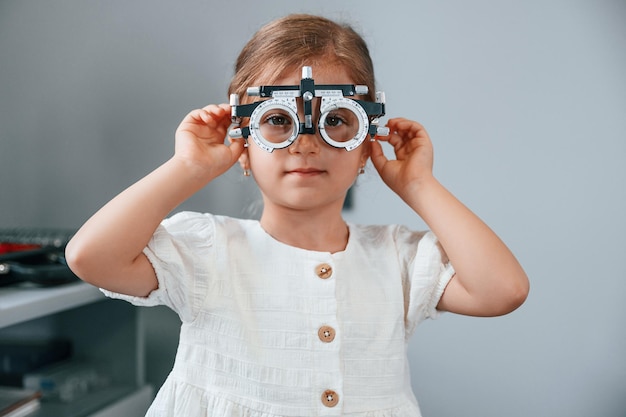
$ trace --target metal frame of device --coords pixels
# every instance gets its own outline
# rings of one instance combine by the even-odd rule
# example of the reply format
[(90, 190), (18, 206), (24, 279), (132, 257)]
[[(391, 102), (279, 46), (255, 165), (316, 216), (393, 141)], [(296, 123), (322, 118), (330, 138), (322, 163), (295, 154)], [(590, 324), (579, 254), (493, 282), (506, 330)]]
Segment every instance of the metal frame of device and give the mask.
[[(246, 138), (251, 137), (258, 146), (270, 153), (275, 149), (282, 149), (292, 144), (300, 134), (316, 134), (316, 129), (312, 119), (312, 101), (314, 97), (320, 98), (320, 115), (318, 123), (319, 132), (325, 142), (334, 147), (350, 151), (358, 147), (369, 134), (372, 139), (377, 135), (386, 136), (390, 133), (387, 128), (378, 126), (378, 119), (385, 115), (385, 97), (383, 92), (376, 92), (376, 102), (347, 98), (368, 93), (368, 87), (364, 85), (338, 84), (316, 85), (312, 77), (312, 68), (306, 65), (302, 69), (302, 78), (299, 85), (264, 86), (247, 88), (248, 96), (257, 96), (269, 99), (241, 105), (237, 94), (231, 94), (230, 99), (232, 122), (236, 127), (228, 132), (231, 138)], [(326, 118), (330, 112), (339, 108), (347, 109), (356, 115), (359, 125), (354, 137), (346, 141), (335, 141), (325, 130)], [(278, 143), (266, 140), (261, 133), (262, 116), (272, 109), (281, 110), (291, 118), (294, 126), (289, 137)], [(304, 123), (299, 118), (296, 98), (302, 98), (304, 117)], [(239, 127), (243, 117), (250, 117), (249, 126)]]

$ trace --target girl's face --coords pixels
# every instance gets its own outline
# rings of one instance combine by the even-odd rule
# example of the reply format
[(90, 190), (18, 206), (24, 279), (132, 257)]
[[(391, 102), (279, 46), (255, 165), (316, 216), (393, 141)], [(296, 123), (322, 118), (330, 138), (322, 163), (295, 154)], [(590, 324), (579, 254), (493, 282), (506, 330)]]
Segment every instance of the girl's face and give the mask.
[[(258, 147), (252, 140), (248, 140), (249, 146), (240, 159), (241, 167), (250, 168), (262, 193), (266, 209), (272, 204), (285, 208), (300, 210), (314, 209), (318, 210), (324, 207), (335, 207), (340, 211), (348, 189), (354, 183), (360, 168), (364, 166), (369, 156), (369, 143), (367, 139), (357, 148), (351, 151), (330, 146), (322, 138), (318, 132), (314, 134), (302, 134), (287, 148), (275, 149), (271, 154)], [(319, 65), (312, 68), (315, 84), (354, 84), (344, 67)], [(296, 69), (283, 78), (279, 78), (273, 85), (299, 85), (301, 72)], [(316, 124), (319, 116), (319, 98), (313, 98), (313, 123)], [(303, 120), (301, 107), (299, 117)], [(262, 80), (256, 84), (263, 84)]]

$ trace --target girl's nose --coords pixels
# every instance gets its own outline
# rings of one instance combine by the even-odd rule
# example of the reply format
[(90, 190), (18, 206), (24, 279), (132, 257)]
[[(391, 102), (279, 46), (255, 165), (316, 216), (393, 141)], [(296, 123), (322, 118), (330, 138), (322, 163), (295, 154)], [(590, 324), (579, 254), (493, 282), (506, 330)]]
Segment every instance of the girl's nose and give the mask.
[(322, 139), (317, 133), (315, 134), (300, 134), (296, 139), (287, 149), (292, 153), (299, 153), (303, 154), (314, 153), (318, 153), (320, 149)]

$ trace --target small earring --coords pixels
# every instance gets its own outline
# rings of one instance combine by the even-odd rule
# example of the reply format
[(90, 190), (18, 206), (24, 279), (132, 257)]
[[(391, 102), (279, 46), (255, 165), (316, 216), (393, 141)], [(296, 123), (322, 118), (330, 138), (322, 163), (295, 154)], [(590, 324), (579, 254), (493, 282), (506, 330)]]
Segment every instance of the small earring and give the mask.
[(365, 170), (363, 166), (362, 165), (359, 169), (358, 174), (361, 175), (365, 173)]
[(244, 169), (243, 172), (243, 176), (245, 177), (249, 177), (251, 175), (251, 171), (248, 169)]

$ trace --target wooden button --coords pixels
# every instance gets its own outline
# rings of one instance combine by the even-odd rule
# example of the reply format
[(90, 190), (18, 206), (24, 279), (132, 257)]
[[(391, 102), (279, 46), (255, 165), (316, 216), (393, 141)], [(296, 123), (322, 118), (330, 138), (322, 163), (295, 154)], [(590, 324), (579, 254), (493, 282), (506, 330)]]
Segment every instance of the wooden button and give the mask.
[(332, 268), (329, 264), (324, 263), (319, 265), (316, 268), (316, 273), (320, 279), (326, 279), (332, 276)]
[(336, 406), (339, 401), (339, 397), (337, 393), (335, 391), (331, 390), (326, 390), (322, 395), (321, 399), (324, 406), (328, 407), (332, 407)]
[(321, 326), (318, 331), (318, 335), (321, 341), (327, 343), (329, 343), (333, 341), (335, 337), (335, 331), (332, 327), (328, 326)]

